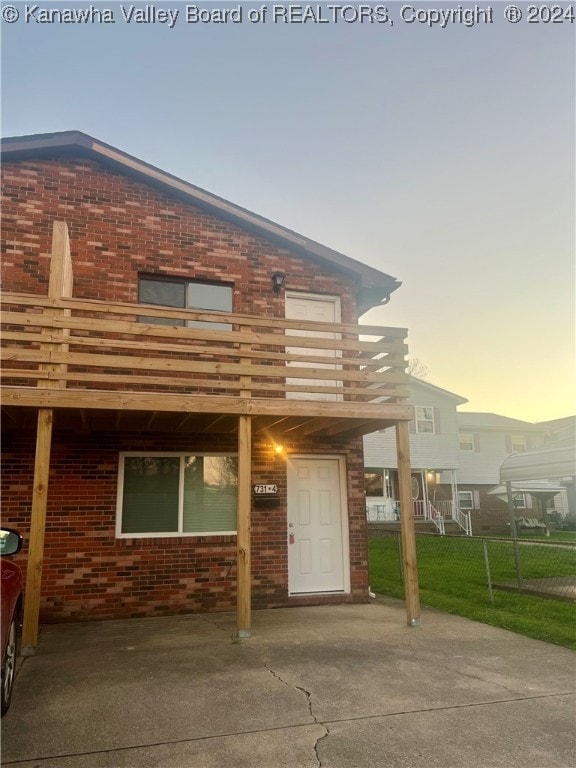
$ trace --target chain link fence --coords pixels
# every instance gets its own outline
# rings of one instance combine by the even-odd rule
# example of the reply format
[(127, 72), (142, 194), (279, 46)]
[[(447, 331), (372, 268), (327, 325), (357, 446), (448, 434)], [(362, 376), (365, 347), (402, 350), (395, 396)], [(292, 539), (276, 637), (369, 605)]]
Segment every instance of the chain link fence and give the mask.
[[(420, 587), (455, 595), (468, 596), (471, 588), (478, 597), (484, 592), (484, 600), (494, 604), (498, 590), (571, 602), (576, 602), (576, 544), (515, 539), (456, 536), (443, 536), (421, 533), (416, 535), (419, 581)], [(370, 537), (378, 536), (389, 558), (382, 576), (389, 580), (390, 586), (403, 586), (400, 531), (379, 531)]]

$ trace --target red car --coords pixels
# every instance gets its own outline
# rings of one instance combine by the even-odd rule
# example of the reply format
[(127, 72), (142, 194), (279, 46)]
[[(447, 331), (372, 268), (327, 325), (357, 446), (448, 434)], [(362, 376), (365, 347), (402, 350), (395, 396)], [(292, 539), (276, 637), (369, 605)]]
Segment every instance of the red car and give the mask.
[(17, 651), (17, 643), (23, 604), (23, 582), (21, 568), (6, 557), (14, 555), (21, 549), (23, 542), (22, 536), (17, 531), (1, 528), (0, 534), (1, 605), (1, 614), (0, 618), (2, 659), (1, 672), (1, 713), (2, 717), (8, 711), (11, 701), (15, 670)]

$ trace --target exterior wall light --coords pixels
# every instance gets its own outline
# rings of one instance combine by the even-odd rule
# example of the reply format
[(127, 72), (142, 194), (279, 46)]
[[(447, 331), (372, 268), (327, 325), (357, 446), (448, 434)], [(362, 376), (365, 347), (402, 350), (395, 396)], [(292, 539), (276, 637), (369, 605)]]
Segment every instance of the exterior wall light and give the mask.
[(285, 282), (286, 274), (280, 271), (277, 271), (272, 274), (272, 284), (273, 290), (275, 294), (279, 294), (283, 287)]

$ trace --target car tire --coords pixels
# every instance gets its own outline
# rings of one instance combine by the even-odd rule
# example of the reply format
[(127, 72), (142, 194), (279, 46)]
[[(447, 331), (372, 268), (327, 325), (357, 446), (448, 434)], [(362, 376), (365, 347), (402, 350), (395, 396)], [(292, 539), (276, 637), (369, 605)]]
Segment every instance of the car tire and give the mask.
[(0, 694), (1, 702), (1, 715), (4, 716), (8, 710), (11, 702), (15, 673), (17, 653), (18, 627), (17, 617), (13, 617), (9, 628), (8, 637), (8, 641), (5, 655), (2, 661), (1, 682)]

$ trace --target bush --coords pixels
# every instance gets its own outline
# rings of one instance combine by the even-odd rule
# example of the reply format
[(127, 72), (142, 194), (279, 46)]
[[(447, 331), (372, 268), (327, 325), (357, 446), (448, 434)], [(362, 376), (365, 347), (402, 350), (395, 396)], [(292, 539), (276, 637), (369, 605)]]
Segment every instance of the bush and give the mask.
[(558, 520), (557, 526), (560, 530), (571, 531), (576, 531), (576, 514), (569, 514), (564, 518)]

